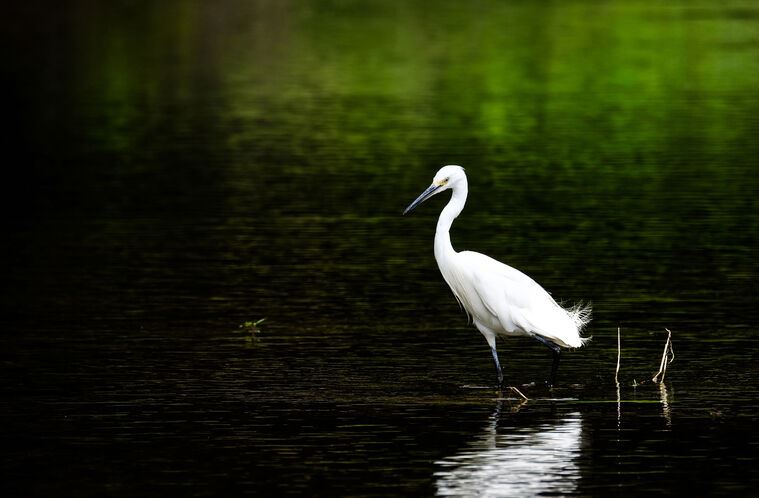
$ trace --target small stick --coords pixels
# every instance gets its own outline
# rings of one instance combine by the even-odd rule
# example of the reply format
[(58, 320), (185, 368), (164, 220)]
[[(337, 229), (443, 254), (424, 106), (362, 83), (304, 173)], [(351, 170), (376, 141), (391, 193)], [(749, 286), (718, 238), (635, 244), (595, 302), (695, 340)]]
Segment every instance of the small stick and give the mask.
[(513, 386), (509, 386), (510, 389), (515, 392), (522, 397), (525, 401), (529, 399), (529, 398), (526, 397), (520, 390)]
[[(674, 354), (671, 342), (671, 337), (672, 333), (669, 329), (665, 328), (668, 333), (667, 341), (666, 341), (662, 357), (660, 364), (660, 368), (656, 375), (652, 379), (653, 382), (656, 383), (663, 381), (666, 373), (667, 364), (672, 362), (674, 359)], [(668, 362), (667, 356), (670, 352), (671, 356)], [(661, 379), (658, 379), (659, 375), (661, 375)]]
[[(674, 352), (673, 345), (671, 338), (671, 331), (665, 327), (665, 331), (666, 329), (668, 333), (669, 347), (669, 357), (667, 363), (667, 364), (671, 364), (674, 360), (675, 356)], [(662, 376), (662, 382), (664, 379), (664, 373)], [(666, 365), (665, 367), (665, 374), (666, 372)]]
[(620, 385), (618, 379), (618, 375), (620, 367), (621, 353), (621, 333), (619, 325), (618, 328), (618, 352), (616, 369), (615, 374), (615, 379), (617, 399), (617, 428), (619, 429), (621, 426), (621, 398)]
[(615, 374), (615, 382), (619, 387), (618, 374), (620, 369), (621, 351), (621, 336), (620, 327), (618, 327), (618, 352), (616, 369)]

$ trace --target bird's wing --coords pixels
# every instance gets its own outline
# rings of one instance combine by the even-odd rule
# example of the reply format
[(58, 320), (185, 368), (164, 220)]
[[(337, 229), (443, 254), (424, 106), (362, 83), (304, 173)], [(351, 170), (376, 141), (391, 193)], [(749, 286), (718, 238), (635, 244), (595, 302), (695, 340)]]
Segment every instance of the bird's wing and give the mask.
[(518, 270), (482, 254), (471, 252), (458, 253), (465, 258), (467, 266), (472, 269), (473, 287), (476, 291), (485, 309), (494, 316), (506, 331), (510, 332), (520, 330), (529, 334), (538, 334), (565, 346), (575, 347), (579, 345), (579, 333), (568, 312), (564, 309), (551, 297), (549, 293), (530, 277)]
[(531, 278), (515, 268), (511, 267), (485, 255), (469, 251), (465, 251), (458, 254), (466, 259), (466, 266), (472, 269), (472, 277), (477, 291), (486, 307), (493, 313), (497, 313), (500, 303), (505, 301), (509, 304), (518, 308), (528, 308), (537, 299), (548, 299), (553, 302), (551, 296), (538, 284)]

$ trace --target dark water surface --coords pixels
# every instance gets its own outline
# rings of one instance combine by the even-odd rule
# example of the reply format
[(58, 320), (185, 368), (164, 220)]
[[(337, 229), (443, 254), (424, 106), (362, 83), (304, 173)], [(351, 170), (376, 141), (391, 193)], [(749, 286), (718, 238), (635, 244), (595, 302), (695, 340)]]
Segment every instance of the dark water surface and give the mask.
[[(73, 2), (55, 8), (31, 2), (11, 8), (3, 29), (6, 148), (14, 158), (4, 185), (3, 311), (0, 344), (0, 487), (7, 496), (197, 496), (222, 494), (529, 496), (667, 493), (755, 495), (759, 492), (757, 244), (759, 240), (759, 9), (755, 3), (523, 2), (217, 2)], [(400, 215), (442, 164), (463, 164), (470, 178), (470, 202), (452, 230), (454, 247), (481, 251), (527, 272), (561, 300), (593, 302), (590, 346), (565, 354), (554, 391), (541, 387), (552, 361), (545, 347), (525, 339), (504, 340), (499, 347), (507, 378), (531, 399), (496, 393), (488, 345), (460, 311), (437, 270), (431, 248), (436, 217), (445, 200), (436, 197), (407, 218)], [(675, 358), (662, 385), (652, 384), (667, 336), (672, 329)], [(617, 326), (623, 346), (619, 391), (614, 382)]]

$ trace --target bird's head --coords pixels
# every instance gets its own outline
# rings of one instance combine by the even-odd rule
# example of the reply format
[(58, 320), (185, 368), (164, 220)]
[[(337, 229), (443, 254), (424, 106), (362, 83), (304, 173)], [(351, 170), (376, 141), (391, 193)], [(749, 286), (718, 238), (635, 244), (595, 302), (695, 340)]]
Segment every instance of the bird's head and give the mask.
[(466, 182), (466, 176), (463, 167), (456, 165), (448, 165), (441, 168), (434, 177), (431, 185), (410, 204), (404, 211), (404, 215), (410, 212), (423, 202), (433, 196), (448, 189), (452, 189), (462, 182)]

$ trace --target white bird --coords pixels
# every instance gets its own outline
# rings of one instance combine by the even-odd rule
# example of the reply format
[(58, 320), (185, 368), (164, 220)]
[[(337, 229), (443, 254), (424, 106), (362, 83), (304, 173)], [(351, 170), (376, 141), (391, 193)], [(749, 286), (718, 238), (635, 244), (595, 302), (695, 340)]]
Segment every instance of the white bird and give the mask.
[(553, 362), (548, 387), (554, 386), (562, 347), (575, 348), (582, 346), (590, 338), (581, 338), (580, 331), (590, 320), (590, 306), (576, 305), (567, 309), (558, 304), (549, 293), (531, 278), (518, 270), (480, 253), (468, 251), (456, 252), (452, 247), (449, 231), (453, 221), (463, 210), (468, 192), (467, 178), (463, 167), (449, 164), (438, 171), (429, 187), (407, 207), (403, 214), (407, 214), (427, 199), (443, 191), (452, 190), (451, 198), (439, 216), (434, 243), (434, 254), (441, 273), (456, 298), (490, 346), (497, 372), (499, 387), (503, 385), (503, 375), (496, 348), (496, 336), (524, 336), (533, 337), (550, 348), (553, 353)]

